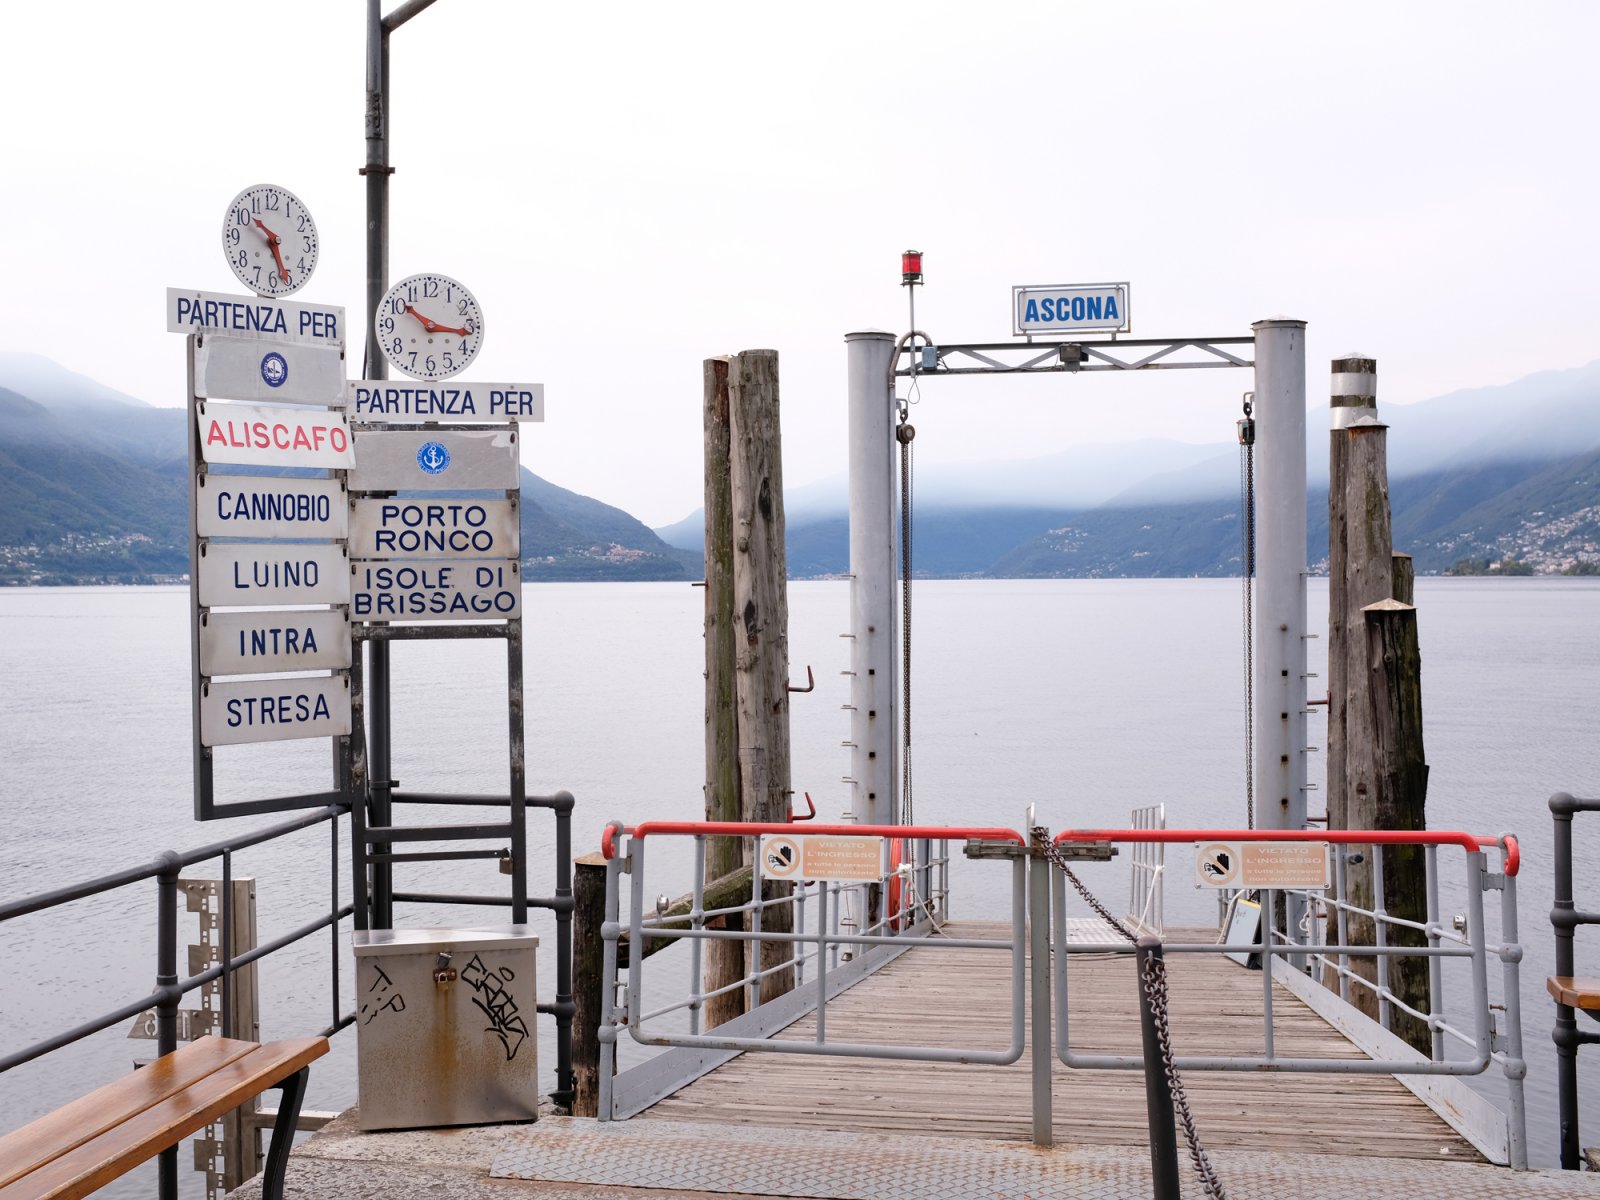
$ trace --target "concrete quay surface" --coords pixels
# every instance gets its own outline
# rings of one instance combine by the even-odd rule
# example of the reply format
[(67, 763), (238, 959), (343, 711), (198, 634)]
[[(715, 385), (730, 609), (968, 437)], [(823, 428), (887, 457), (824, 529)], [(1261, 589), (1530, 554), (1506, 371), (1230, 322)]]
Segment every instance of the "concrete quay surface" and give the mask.
[[(597, 1200), (701, 1200), (709, 1194), (743, 1200), (1094, 1200), (1147, 1200), (1152, 1195), (1148, 1153), (1140, 1147), (1088, 1146), (1041, 1150), (1025, 1143), (819, 1130), (785, 1131), (764, 1127), (669, 1120), (600, 1123), (588, 1118), (548, 1117), (531, 1124), (362, 1134), (353, 1109), (297, 1147), (288, 1171), (285, 1200), (514, 1200), (539, 1197)], [(1350, 1200), (1401, 1197), (1405, 1200), (1600, 1197), (1600, 1173), (1543, 1170), (1520, 1173), (1482, 1164), (1230, 1149), (1211, 1152), (1211, 1159), (1230, 1200)], [(1205, 1195), (1184, 1159), (1183, 1197), (1198, 1200)], [(243, 1200), (259, 1200), (259, 1186), (254, 1181), (232, 1194)]]

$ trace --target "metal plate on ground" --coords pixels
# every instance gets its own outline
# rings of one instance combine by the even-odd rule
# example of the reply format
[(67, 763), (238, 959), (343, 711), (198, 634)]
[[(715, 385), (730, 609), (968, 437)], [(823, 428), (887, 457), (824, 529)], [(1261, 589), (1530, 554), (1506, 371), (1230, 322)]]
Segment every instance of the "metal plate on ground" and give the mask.
[[(602, 1123), (586, 1119), (554, 1117), (509, 1133), (493, 1162), (491, 1179), (540, 1181), (540, 1195), (588, 1195), (591, 1187), (627, 1187), (674, 1191), (835, 1200), (878, 1200), (882, 1197), (915, 1196), (922, 1200), (972, 1200), (979, 1197), (1044, 1200), (1145, 1200), (1152, 1195), (1149, 1152), (1144, 1146), (1087, 1145), (1041, 1150), (1025, 1143), (911, 1135), (875, 1127), (858, 1133), (654, 1119)], [(1278, 1154), (1220, 1148), (1210, 1155), (1231, 1196), (1241, 1200), (1355, 1200), (1402, 1195), (1414, 1200), (1496, 1200), (1523, 1195), (1544, 1197), (1600, 1195), (1600, 1185), (1576, 1172), (1518, 1172), (1477, 1164), (1309, 1153)], [(1202, 1195), (1185, 1162), (1183, 1195)], [(586, 1190), (570, 1192), (560, 1184), (582, 1185)]]

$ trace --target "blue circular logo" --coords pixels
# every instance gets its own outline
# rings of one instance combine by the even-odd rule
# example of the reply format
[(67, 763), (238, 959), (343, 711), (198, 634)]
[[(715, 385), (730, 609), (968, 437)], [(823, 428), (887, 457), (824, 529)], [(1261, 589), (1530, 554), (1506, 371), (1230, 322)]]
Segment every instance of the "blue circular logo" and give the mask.
[(286, 361), (279, 352), (270, 352), (261, 360), (260, 371), (262, 377), (269, 387), (276, 388), (280, 387), (286, 382), (288, 375), (288, 369)]
[(435, 441), (428, 441), (421, 446), (417, 453), (417, 462), (420, 469), (430, 475), (438, 475), (448, 467), (451, 461), (449, 452), (445, 446)]

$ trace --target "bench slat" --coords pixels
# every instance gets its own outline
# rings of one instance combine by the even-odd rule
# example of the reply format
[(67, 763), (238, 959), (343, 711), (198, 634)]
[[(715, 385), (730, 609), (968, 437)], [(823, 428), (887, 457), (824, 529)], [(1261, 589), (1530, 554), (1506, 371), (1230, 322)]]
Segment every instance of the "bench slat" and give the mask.
[(187, 1045), (141, 1069), (124, 1076), (0, 1138), (0, 1188), (108, 1130), (129, 1113), (162, 1101), (195, 1080), (247, 1055), (257, 1043), (207, 1036)]
[(1589, 977), (1551, 976), (1547, 979), (1547, 989), (1558, 1002), (1567, 1006), (1587, 1010), (1600, 1009), (1600, 978)]
[[(79, 1138), (70, 1150), (57, 1153), (23, 1177), (0, 1187), (0, 1200), (66, 1200), (86, 1196), (291, 1075), (328, 1051), (326, 1038), (282, 1040), (262, 1045), (235, 1042), (231, 1045), (246, 1047), (245, 1053), (214, 1069), (206, 1059), (200, 1072), (190, 1074), (178, 1090), (147, 1104), (142, 1096), (121, 1109), (97, 1113), (99, 1133), (87, 1139)], [(114, 1083), (84, 1099), (91, 1100), (118, 1085)]]

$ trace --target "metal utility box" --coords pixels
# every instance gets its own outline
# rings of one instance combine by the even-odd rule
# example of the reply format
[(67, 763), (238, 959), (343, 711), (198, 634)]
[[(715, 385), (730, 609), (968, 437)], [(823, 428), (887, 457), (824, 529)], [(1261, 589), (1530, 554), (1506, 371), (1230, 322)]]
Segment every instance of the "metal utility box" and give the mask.
[(538, 939), (525, 924), (473, 929), (435, 928), (356, 931), (351, 935), (356, 964), (360, 1128), (368, 1131), (533, 1120), (537, 1114), (538, 1082), (535, 1028), (535, 955)]

